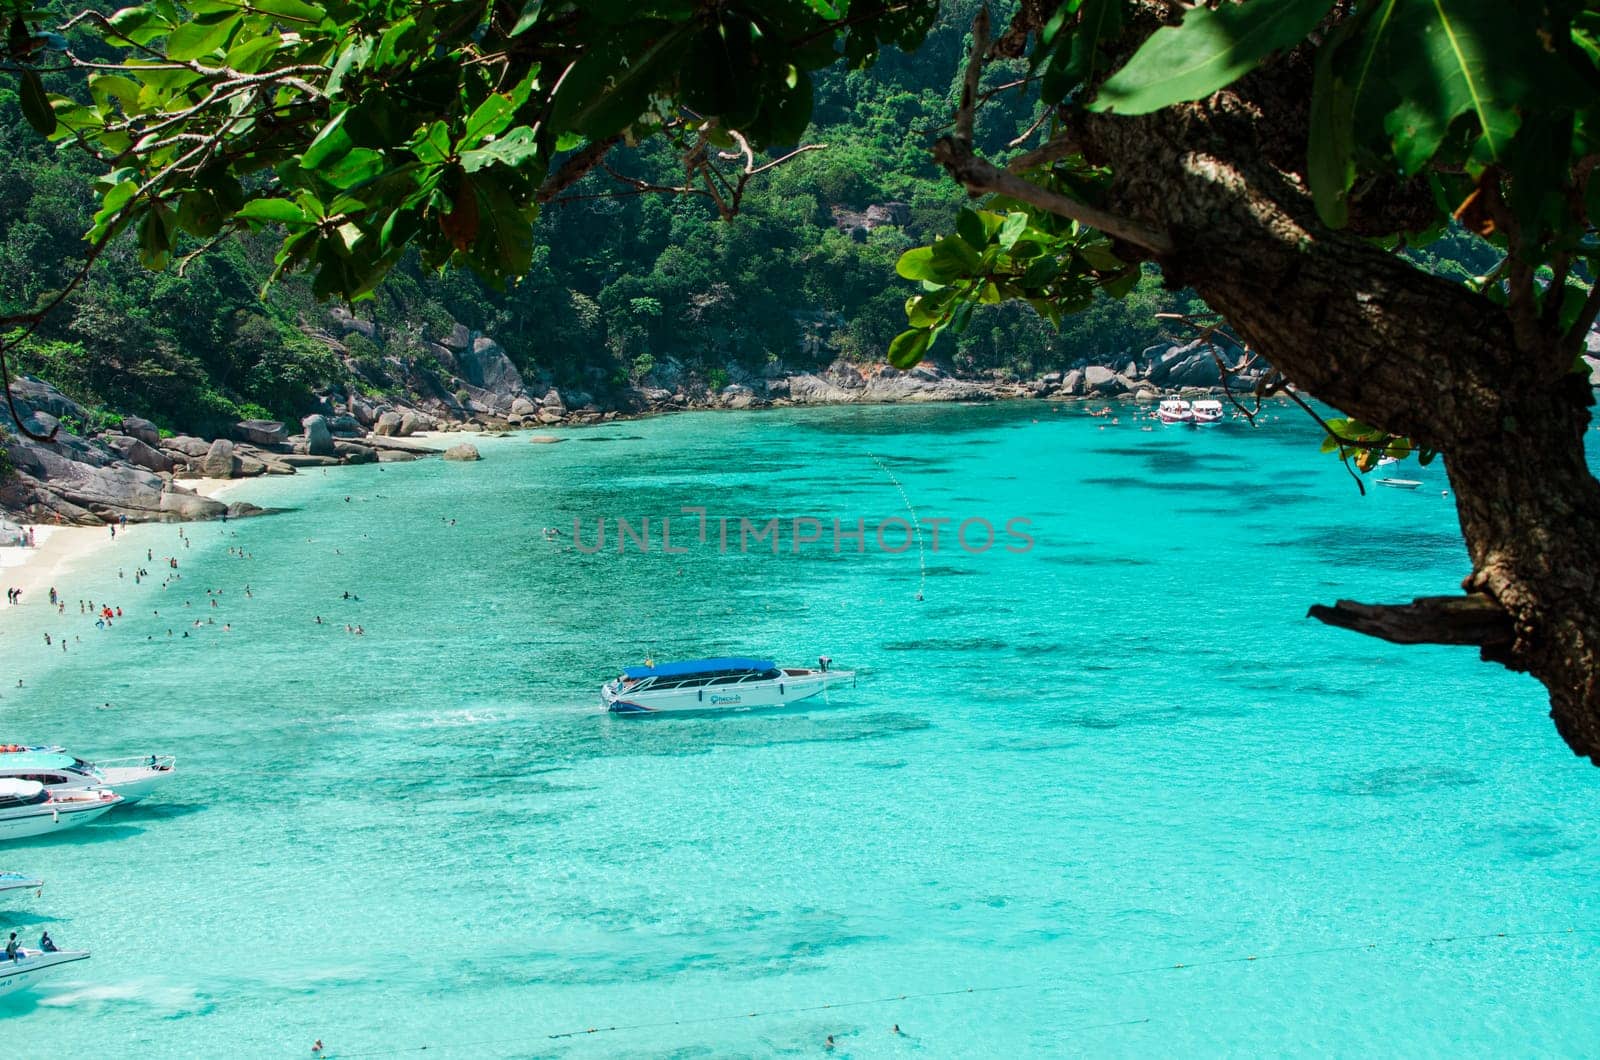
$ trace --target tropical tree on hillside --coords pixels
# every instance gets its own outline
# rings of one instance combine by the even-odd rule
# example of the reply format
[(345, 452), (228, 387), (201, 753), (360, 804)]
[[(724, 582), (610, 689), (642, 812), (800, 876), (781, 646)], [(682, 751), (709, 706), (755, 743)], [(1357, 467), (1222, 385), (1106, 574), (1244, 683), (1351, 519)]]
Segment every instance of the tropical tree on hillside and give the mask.
[[(1205, 334), (1224, 327), (1275, 368), (1264, 389), (1300, 388), (1348, 414), (1326, 423), (1329, 448), (1364, 467), (1383, 454), (1445, 457), (1471, 561), (1463, 595), (1389, 607), (1341, 603), (1316, 615), (1391, 640), (1479, 645), (1485, 658), (1530, 672), (1548, 687), (1557, 729), (1575, 751), (1600, 763), (1600, 491), (1583, 455), (1592, 389), (1580, 352), (1599, 309), (1600, 5), (1586, 0), (1022, 0), (997, 15), (969, 3), (975, 17), (965, 56), (934, 54), (958, 86), (951, 124), (931, 146), (932, 158), (977, 199), (939, 240), (900, 256), (899, 273), (918, 284), (890, 358), (910, 365), (985, 304), (1022, 300), (1050, 322), (1088, 307), (1097, 291), (1126, 294), (1148, 262), (1201, 297), (1217, 316), (1190, 321)], [(33, 126), (99, 159), (94, 247), (127, 233), (154, 270), (236, 230), (278, 230), (277, 272), (312, 269), (319, 296), (360, 299), (413, 247), (430, 265), (462, 264), (496, 279), (521, 276), (533, 263), (532, 219), (622, 145), (656, 137), (678, 154), (682, 179), (659, 186), (616, 172), (633, 191), (705, 195), (724, 216), (802, 141), (812, 110), (812, 73), (837, 63), (866, 66), (887, 46), (915, 50), (937, 16), (935, 0), (332, 0), (168, 0), (63, 18), (4, 0), (4, 58)], [(1461, 282), (1426, 272), (1424, 247), (1454, 222), (1494, 264)], [(1021, 138), (984, 127), (995, 106), (1034, 108)], [(47, 95), (40, 73), (66, 68), (81, 74), (82, 92)], [(51, 302), (4, 323), (27, 330)]]

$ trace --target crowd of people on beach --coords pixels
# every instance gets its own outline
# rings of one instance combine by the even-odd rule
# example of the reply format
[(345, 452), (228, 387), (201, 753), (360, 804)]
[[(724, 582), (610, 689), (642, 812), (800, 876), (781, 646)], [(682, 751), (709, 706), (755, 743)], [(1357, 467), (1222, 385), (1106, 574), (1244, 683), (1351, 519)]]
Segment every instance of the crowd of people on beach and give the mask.
[[(214, 613), (165, 626), (164, 637), (175, 640), (190, 639), (211, 628), (229, 634), (235, 629), (231, 620), (218, 621), (228, 591), (221, 586), (206, 588), (199, 606)], [(77, 600), (78, 613), (98, 631), (110, 631), (135, 618), (139, 612), (125, 609), (121, 603), (84, 597)], [(160, 562), (168, 568), (160, 581), (160, 589), (165, 593), (180, 584), (183, 578), (178, 554), (161, 556)], [(63, 652), (83, 643), (81, 632), (42, 631), (46, 647), (59, 647)], [(158, 562), (152, 548), (146, 548), (144, 562), (134, 564), (131, 573), (134, 586), (141, 587), (154, 577), (150, 566)], [(48, 589), (49, 606), (62, 618), (69, 614), (69, 602), (65, 593), (55, 585)], [(252, 551), (236, 545), (228, 545), (224, 553), (227, 557), (247, 562), (255, 559)], [(192, 549), (192, 535), (181, 525), (175, 532), (182, 549)], [(24, 590), (18, 587), (7, 588), (7, 603), (14, 606), (21, 604)], [(355, 636), (366, 636), (364, 625), (344, 623), (343, 632)], [(255, 599), (252, 583), (246, 582), (239, 595), (244, 599)], [(360, 603), (359, 595), (344, 590), (340, 601)], [(128, 580), (129, 568), (119, 567), (116, 572), (119, 582)], [(182, 607), (193, 613), (196, 602), (192, 597), (183, 600)], [(118, 529), (126, 529), (125, 519), (109, 526), (114, 538)], [(333, 626), (318, 613), (313, 619), (316, 626)], [(150, 617), (159, 621), (162, 617), (161, 607), (150, 609)], [(158, 629), (146, 633), (146, 640), (154, 641), (163, 631)], [(237, 531), (221, 530), (223, 534), (237, 535)]]

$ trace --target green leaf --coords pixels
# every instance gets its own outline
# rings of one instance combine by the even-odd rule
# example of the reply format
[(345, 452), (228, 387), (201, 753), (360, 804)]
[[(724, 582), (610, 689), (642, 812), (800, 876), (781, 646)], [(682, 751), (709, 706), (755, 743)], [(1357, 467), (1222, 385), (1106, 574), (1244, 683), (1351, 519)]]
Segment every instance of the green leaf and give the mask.
[(336, 162), (350, 152), (355, 144), (342, 127), (349, 112), (345, 109), (325, 125), (305, 150), (300, 160), (301, 169), (313, 171)]
[(251, 200), (237, 211), (237, 216), (242, 219), (296, 225), (303, 225), (309, 223), (310, 219), (301, 207), (284, 199), (265, 198)]
[(1015, 246), (1028, 227), (1028, 215), (1023, 212), (1014, 212), (1008, 214), (999, 231), (998, 242), (1001, 248), (1009, 253)]
[(1346, 195), (1355, 178), (1354, 147), (1355, 95), (1349, 82), (1334, 72), (1335, 58), (1352, 23), (1347, 23), (1317, 51), (1311, 108), (1307, 164), (1307, 175), (1319, 217), (1332, 228), (1342, 228), (1347, 220)]
[(1517, 3), (1478, 3), (1473, 0), (1385, 0), (1362, 12), (1352, 44), (1340, 48), (1333, 73), (1348, 83), (1356, 135), (1369, 150), (1392, 158), (1401, 175), (1420, 173), (1440, 149), (1457, 118), (1470, 115), (1475, 127), (1467, 142), (1466, 169), (1475, 178), (1487, 164), (1505, 159), (1525, 112), (1589, 98), (1586, 90), (1560, 54), (1546, 51), (1539, 20)]
[(57, 119), (45, 93), (42, 83), (37, 72), (31, 69), (24, 69), (22, 73), (20, 97), (21, 108), (28, 123), (39, 133), (48, 136), (56, 131)]
[(505, 129), (511, 120), (514, 104), (508, 97), (498, 94), (491, 94), (482, 101), (468, 119), (462, 136), (457, 145), (458, 149), (477, 146), (484, 138), (497, 135)]
[(1332, 0), (1253, 0), (1244, 4), (1226, 3), (1214, 9), (1203, 5), (1191, 7), (1178, 27), (1164, 27), (1153, 33), (1124, 66), (1104, 83), (1090, 109), (1132, 115), (1148, 113), (1181, 102), (1205, 98), (1247, 73), (1270, 54), (1301, 42), (1332, 7)]
[(168, 36), (166, 50), (168, 58), (178, 61), (196, 59), (221, 49), (241, 22), (241, 18), (235, 17), (209, 24), (193, 21), (181, 25)]
[(987, 247), (989, 242), (987, 227), (977, 213), (969, 208), (963, 208), (958, 213), (956, 225), (957, 234), (974, 250), (981, 251)]
[(251, 0), (251, 5), (254, 9), (286, 21), (314, 25), (320, 24), (326, 16), (324, 10), (301, 0)]
[(929, 329), (915, 328), (898, 334), (891, 342), (888, 350), (887, 359), (892, 366), (901, 370), (906, 370), (916, 366), (923, 358), (931, 342), (933, 332)]
[(508, 36), (515, 37), (525, 32), (535, 24), (540, 16), (543, 0), (528, 0), (523, 6), (518, 19)]
[(919, 247), (905, 251), (896, 262), (896, 273), (907, 280), (918, 280), (935, 281), (938, 277), (938, 271), (933, 264), (933, 249), (929, 247)]
[(500, 138), (473, 149), (462, 152), (460, 158), (463, 169), (469, 174), (491, 165), (519, 166), (537, 156), (538, 149), (533, 130), (529, 127), (523, 126), (512, 130)]
[(207, 238), (215, 235), (221, 230), (223, 223), (222, 212), (214, 196), (208, 191), (196, 188), (188, 191), (182, 196), (177, 214), (177, 222), (180, 228), (198, 237)]
[[(1068, 40), (1056, 44), (1041, 80), (1042, 96), (1046, 102), (1057, 102), (1081, 84), (1092, 81), (1101, 73), (1107, 50), (1120, 34), (1123, 24), (1123, 0), (1083, 0), (1078, 6), (1081, 15)], [(1064, 5), (1050, 24), (1071, 14), (1072, 5)], [(1056, 38), (1051, 34), (1051, 40), (1042, 40), (1046, 45)]]

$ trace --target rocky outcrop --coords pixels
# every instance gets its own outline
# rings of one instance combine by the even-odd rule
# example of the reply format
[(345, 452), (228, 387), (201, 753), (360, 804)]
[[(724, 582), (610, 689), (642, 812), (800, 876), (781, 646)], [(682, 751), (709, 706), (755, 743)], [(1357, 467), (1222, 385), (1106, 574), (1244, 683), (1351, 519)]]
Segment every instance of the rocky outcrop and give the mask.
[(218, 439), (213, 441), (206, 455), (200, 460), (199, 469), (205, 476), (213, 478), (231, 478), (239, 476), (241, 472), (241, 466), (232, 441), (225, 439)]
[(481, 455), (476, 447), (469, 443), (461, 443), (446, 450), (443, 454), (443, 459), (449, 461), (476, 461), (481, 459)]
[(305, 417), (302, 421), (306, 439), (306, 452), (310, 455), (322, 457), (335, 457), (336, 453), (331, 430), (326, 417), (318, 414)]
[(381, 436), (394, 436), (398, 434), (402, 420), (401, 415), (393, 411), (386, 411), (379, 415), (372, 429), (372, 433)]
[(174, 470), (175, 465), (172, 457), (154, 448), (139, 438), (127, 435), (112, 435), (103, 439), (105, 445), (122, 460), (136, 467), (155, 472), (170, 472)]
[(235, 439), (265, 447), (272, 447), (284, 445), (288, 437), (284, 423), (276, 421), (253, 419), (239, 422), (234, 425), (233, 432)]
[(120, 427), (124, 433), (135, 438), (149, 446), (155, 447), (161, 444), (160, 434), (156, 425), (150, 421), (137, 416), (124, 416)]
[(376, 462), (378, 458), (376, 450), (368, 446), (348, 441), (341, 440), (334, 443), (336, 453), (342, 458), (344, 463), (353, 464), (363, 464)]

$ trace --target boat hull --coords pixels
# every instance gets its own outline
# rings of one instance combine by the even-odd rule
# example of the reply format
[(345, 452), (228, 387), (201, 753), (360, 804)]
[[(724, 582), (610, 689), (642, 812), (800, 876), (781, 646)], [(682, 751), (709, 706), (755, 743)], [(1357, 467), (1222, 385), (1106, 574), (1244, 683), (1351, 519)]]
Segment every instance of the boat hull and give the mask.
[(19, 993), (33, 986), (41, 976), (64, 965), (90, 957), (90, 951), (66, 951), (48, 952), (32, 949), (21, 950), (24, 955), (19, 961), (8, 961), (0, 954), (0, 996)]
[(609, 712), (622, 715), (722, 712), (791, 706), (817, 696), (830, 688), (853, 682), (855, 673), (849, 671), (786, 670), (782, 677), (770, 681), (744, 682), (736, 685), (673, 689), (632, 693), (608, 683), (601, 691), (602, 702)]
[(0, 841), (18, 840), (56, 833), (88, 823), (105, 814), (123, 800), (112, 798), (81, 806), (67, 804), (58, 806), (46, 804), (30, 808), (38, 812), (9, 817), (0, 817)]
[(135, 803), (155, 792), (163, 782), (174, 774), (174, 768), (153, 768), (142, 766), (107, 767), (100, 770), (105, 779), (105, 786), (123, 797), (124, 804)]

